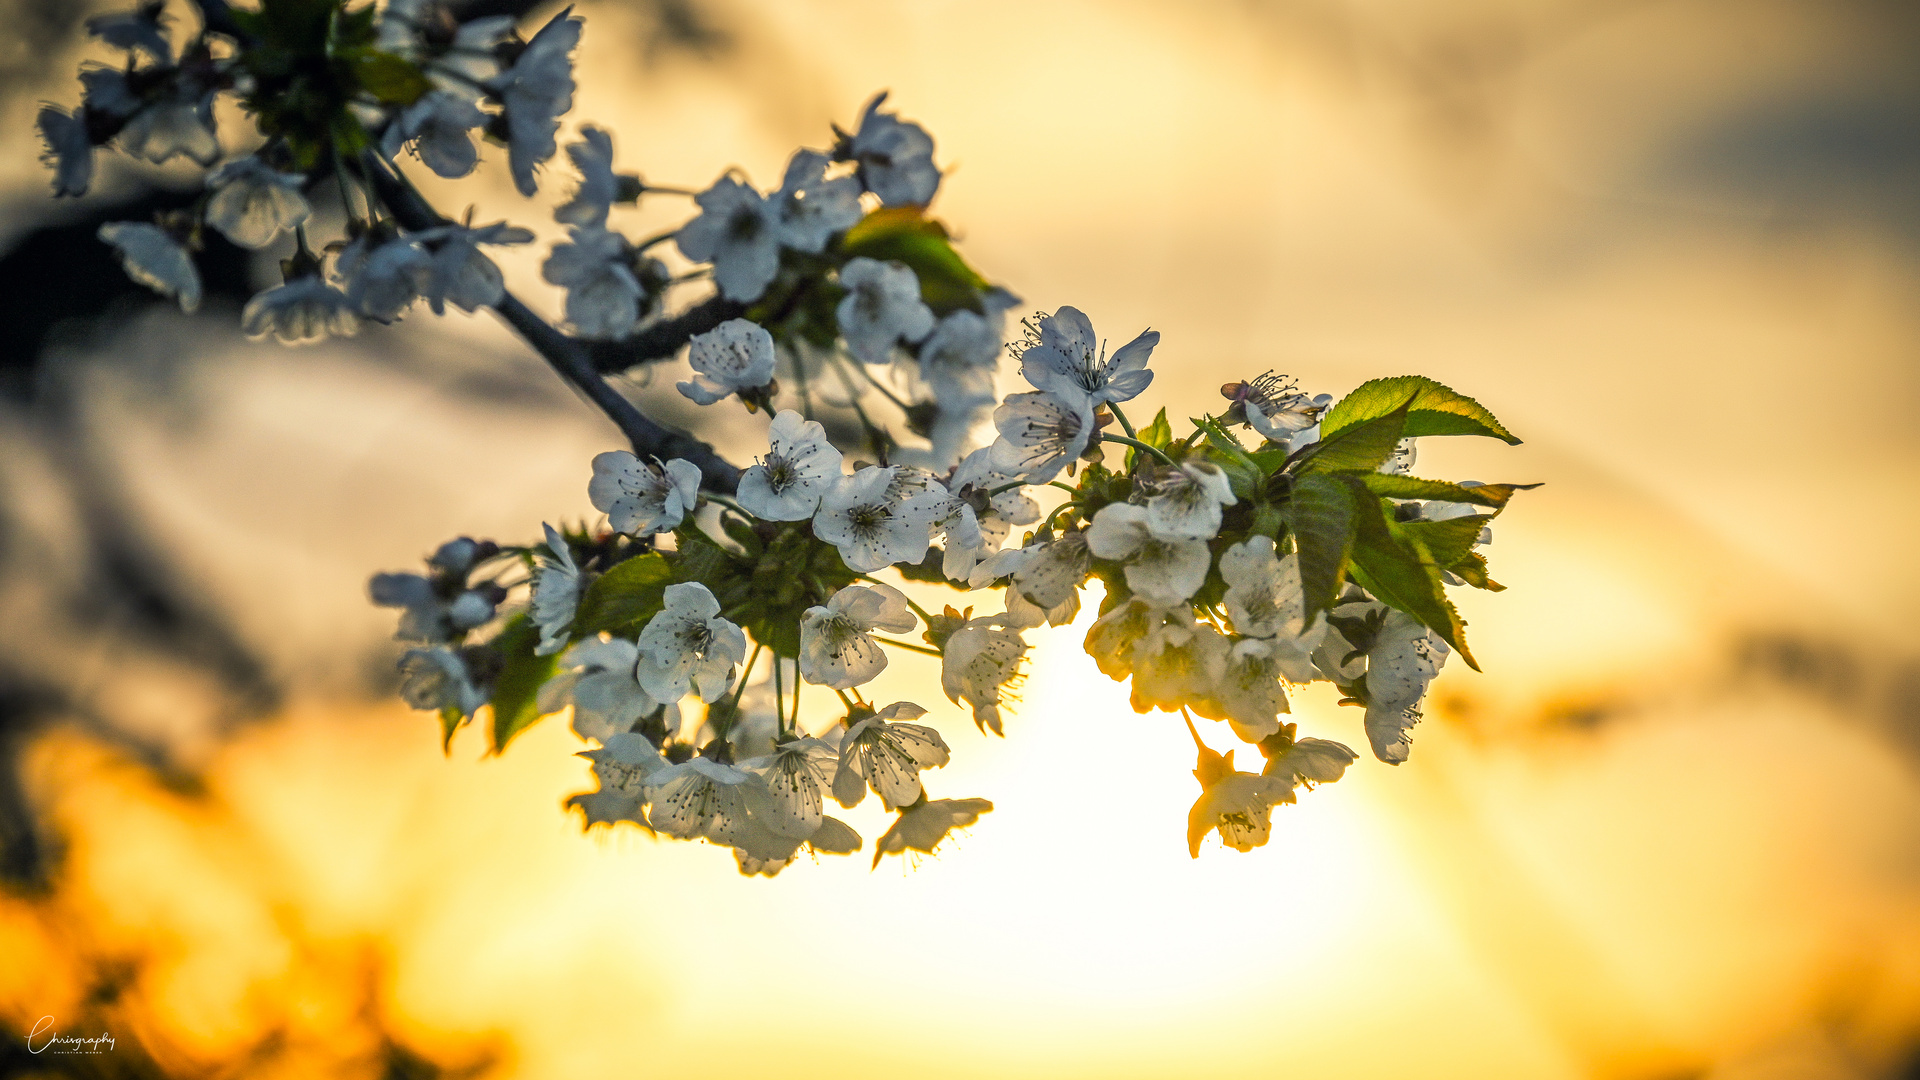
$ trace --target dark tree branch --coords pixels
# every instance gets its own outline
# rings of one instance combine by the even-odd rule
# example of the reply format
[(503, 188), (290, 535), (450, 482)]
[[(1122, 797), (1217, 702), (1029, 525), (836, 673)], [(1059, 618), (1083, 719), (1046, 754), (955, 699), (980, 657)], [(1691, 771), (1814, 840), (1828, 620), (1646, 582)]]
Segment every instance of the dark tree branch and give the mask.
[[(641, 457), (684, 458), (701, 469), (703, 488), (730, 494), (737, 488), (740, 469), (720, 457), (709, 445), (689, 435), (668, 428), (647, 417), (603, 378), (588, 343), (566, 336), (508, 292), (494, 307), (496, 313), (559, 373), (605, 413), (629, 440), (635, 453)], [(434, 209), (376, 154), (367, 150), (360, 159), (360, 170), (401, 226), (409, 231), (420, 231), (451, 223)]]
[(744, 316), (748, 305), (715, 296), (672, 318), (653, 323), (632, 336), (619, 341), (595, 342), (590, 347), (592, 362), (597, 370), (608, 373), (619, 372), (641, 364), (672, 359), (693, 336), (712, 330), (724, 322)]

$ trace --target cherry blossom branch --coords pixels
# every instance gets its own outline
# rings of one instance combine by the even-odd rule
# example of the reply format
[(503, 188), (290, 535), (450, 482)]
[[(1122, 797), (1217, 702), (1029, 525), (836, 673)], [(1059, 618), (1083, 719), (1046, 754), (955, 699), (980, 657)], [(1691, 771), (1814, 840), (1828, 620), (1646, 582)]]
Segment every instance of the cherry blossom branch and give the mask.
[[(588, 343), (566, 336), (509, 292), (505, 291), (493, 310), (562, 376), (596, 405), (625, 434), (638, 457), (685, 458), (701, 470), (703, 488), (729, 494), (736, 489), (741, 470), (719, 456), (709, 445), (689, 435), (668, 428), (646, 416), (604, 379), (593, 361)], [(369, 149), (360, 158), (360, 171), (403, 228), (416, 232), (452, 223), (429, 205), (392, 164)]]
[(727, 320), (743, 317), (749, 305), (715, 296), (674, 317), (653, 323), (623, 340), (593, 342), (588, 347), (589, 355), (596, 370), (602, 373), (620, 372), (642, 364), (672, 359), (695, 335), (711, 331)]

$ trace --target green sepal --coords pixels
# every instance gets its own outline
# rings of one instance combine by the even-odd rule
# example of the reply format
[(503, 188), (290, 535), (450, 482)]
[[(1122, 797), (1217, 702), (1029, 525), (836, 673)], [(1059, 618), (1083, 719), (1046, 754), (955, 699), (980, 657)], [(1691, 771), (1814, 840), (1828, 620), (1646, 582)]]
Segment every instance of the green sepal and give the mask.
[(495, 682), (491, 699), (493, 718), (491, 729), (492, 750), (496, 754), (501, 753), (510, 741), (540, 718), (537, 702), (538, 689), (554, 674), (557, 662), (556, 655), (536, 656), (534, 651), (540, 640), (539, 630), (524, 612), (511, 618), (491, 645), (501, 653), (503, 664)]
[(1375, 495), (1389, 498), (1451, 501), (1502, 509), (1516, 491), (1537, 489), (1542, 484), (1495, 484), (1467, 486), (1403, 475), (1374, 473), (1362, 478)]
[(1439, 566), (1419, 536), (1387, 518), (1385, 505), (1358, 480), (1343, 478), (1352, 496), (1356, 525), (1352, 564), (1348, 572), (1366, 590), (1381, 601), (1408, 614), (1442, 637), (1474, 670), (1480, 670), (1464, 640), (1464, 623), (1445, 594)]
[(940, 316), (965, 308), (979, 310), (979, 296), (989, 288), (989, 283), (963, 260), (953, 247), (944, 224), (927, 217), (922, 207), (903, 206), (878, 208), (848, 230), (839, 247), (844, 256), (898, 261), (913, 269), (919, 281), (923, 300)]
[(1334, 406), (1321, 421), (1323, 442), (1359, 424), (1388, 414), (1404, 403), (1409, 407), (1403, 437), (1438, 435), (1480, 435), (1499, 439), (1513, 445), (1522, 442), (1476, 401), (1423, 376), (1401, 376), (1372, 380), (1361, 385)]
[(577, 640), (603, 632), (616, 632), (641, 627), (662, 609), (664, 589), (675, 582), (674, 568), (660, 552), (649, 552), (620, 561), (592, 583), (581, 600), (574, 619), (572, 636)]
[(457, 730), (468, 722), (470, 717), (461, 711), (457, 705), (448, 704), (442, 707), (438, 713), (443, 729), (443, 753), (450, 756), (450, 748), (451, 740)]
[(1287, 503), (1287, 522), (1295, 541), (1308, 623), (1320, 612), (1330, 608), (1343, 586), (1354, 548), (1356, 529), (1354, 498), (1346, 484), (1330, 476), (1307, 474), (1299, 478)]

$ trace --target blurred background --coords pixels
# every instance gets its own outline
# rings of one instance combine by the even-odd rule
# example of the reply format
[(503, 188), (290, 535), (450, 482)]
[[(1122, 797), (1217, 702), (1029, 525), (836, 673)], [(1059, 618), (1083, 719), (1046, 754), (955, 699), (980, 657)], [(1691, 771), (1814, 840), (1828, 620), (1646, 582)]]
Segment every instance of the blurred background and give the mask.
[[(88, 200), (53, 202), (31, 125), (40, 101), (75, 102), (85, 2), (0, 0), (0, 904), (0, 1073), (105, 1076), (846, 1076), (1920, 1078), (1920, 561), (1913, 558), (1920, 457), (1920, 11), (1895, 0), (972, 0), (589, 0), (571, 126), (609, 126), (621, 168), (698, 189), (733, 165), (767, 188), (797, 145), (825, 146), (876, 89), (933, 132), (947, 177), (935, 205), (973, 264), (1039, 309), (1076, 304), (1112, 339), (1160, 329), (1153, 397), (1178, 416), (1218, 407), (1217, 385), (1275, 367), (1336, 396), (1372, 376), (1420, 372), (1480, 398), (1527, 444), (1424, 444), (1423, 475), (1545, 483), (1502, 516), (1488, 557), (1508, 592), (1462, 598), (1483, 675), (1450, 666), (1405, 767), (1368, 761), (1281, 810), (1264, 850), (1183, 852), (1192, 744), (1168, 716), (1136, 716), (1080, 649), (1080, 627), (1043, 632), (1006, 742), (979, 737), (919, 658), (897, 656), (880, 690), (926, 704), (956, 750), (935, 794), (991, 797), (998, 809), (931, 860), (801, 860), (774, 881), (740, 879), (725, 852), (580, 827), (560, 801), (592, 785), (575, 736), (551, 719), (494, 759), (470, 729), (442, 757), (434, 719), (394, 700), (392, 614), (366, 604), (364, 581), (462, 533), (524, 543), (546, 521), (587, 517), (588, 460), (619, 436), (489, 316), (427, 317), (298, 351), (243, 338), (236, 310), (276, 267), (213, 241), (206, 308), (188, 319), (124, 279), (94, 229), (191, 199), (191, 174), (110, 157)], [(525, 201), (492, 151), (479, 178), (428, 188), (442, 207), (540, 229), (572, 184), (560, 167)], [(1357, 712), (1311, 692), (1294, 704), (1301, 732), (1364, 746)], [(43, 1016), (65, 1034), (112, 1034), (110, 1054), (56, 1058), (23, 1049)], [(669, 422), (695, 423), (668, 367), (626, 388)], [(502, 257), (510, 284), (545, 312), (560, 306), (531, 249)], [(632, 237), (684, 220), (686, 204), (662, 197), (612, 222)], [(702, 430), (739, 461), (763, 444), (763, 417)], [(870, 843), (885, 823), (870, 806), (851, 816)]]

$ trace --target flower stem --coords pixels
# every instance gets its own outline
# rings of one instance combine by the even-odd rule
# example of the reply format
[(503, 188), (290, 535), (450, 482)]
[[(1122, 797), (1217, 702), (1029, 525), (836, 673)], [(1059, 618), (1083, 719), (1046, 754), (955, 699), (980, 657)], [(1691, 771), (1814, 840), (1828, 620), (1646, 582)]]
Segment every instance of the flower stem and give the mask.
[(1136, 431), (1117, 404), (1109, 402), (1108, 407), (1126, 434), (1129, 439), (1137, 437)]
[(1102, 442), (1131, 446), (1136, 449), (1150, 454), (1169, 466), (1174, 466), (1175, 462), (1163, 451), (1136, 438), (1101, 434), (1100, 438)]
[[(1007, 484), (992, 488), (985, 493), (988, 499), (1026, 485), (1026, 482), (1022, 480), (1017, 480)], [(1076, 490), (1069, 487), (1068, 490)]]
[(725, 739), (739, 719), (739, 706), (754, 666), (762, 650), (762, 644), (756, 641), (752, 652), (743, 667), (730, 703), (728, 716), (725, 729), (715, 731), (718, 737)]
[(884, 637), (874, 636), (876, 641), (910, 651), (932, 656), (943, 657), (944, 653), (937, 649), (908, 642)]

